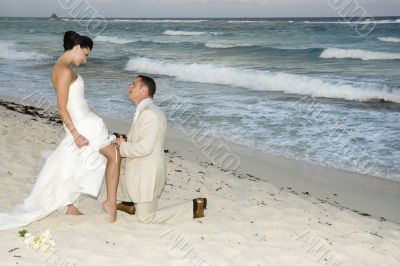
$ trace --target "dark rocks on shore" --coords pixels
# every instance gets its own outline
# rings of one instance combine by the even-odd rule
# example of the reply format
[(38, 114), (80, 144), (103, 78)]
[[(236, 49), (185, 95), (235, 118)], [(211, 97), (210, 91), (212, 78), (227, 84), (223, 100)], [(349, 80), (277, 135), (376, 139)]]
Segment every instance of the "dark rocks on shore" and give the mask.
[[(23, 114), (33, 116), (32, 120), (38, 121), (37, 120), (36, 118), (40, 118), (45, 119), (51, 124), (55, 125), (59, 125), (63, 124), (63, 122), (57, 112), (50, 112), (44, 109), (26, 105), (18, 104), (14, 102), (12, 102), (4, 101), (0, 99), (0, 106), (4, 106), (5, 108), (15, 112), (18, 112)], [(118, 133), (112, 133), (115, 134), (120, 135), (124, 137), (125, 141), (126, 140), (126, 136), (124, 134)]]
[(7, 109), (16, 112), (31, 116), (34, 118), (40, 118), (45, 119), (52, 124), (57, 125), (59, 125), (63, 123), (61, 119), (58, 114), (58, 113), (54, 112), (50, 112), (41, 108), (37, 108), (37, 107), (19, 104), (12, 102), (4, 101), (0, 99), (0, 106), (4, 106)]

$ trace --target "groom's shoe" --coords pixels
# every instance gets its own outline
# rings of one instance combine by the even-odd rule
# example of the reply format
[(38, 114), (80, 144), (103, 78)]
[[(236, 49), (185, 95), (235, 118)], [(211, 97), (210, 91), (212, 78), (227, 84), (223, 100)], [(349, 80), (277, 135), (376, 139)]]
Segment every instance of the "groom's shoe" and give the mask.
[(206, 209), (207, 205), (207, 199), (205, 198), (196, 198), (198, 199), (193, 199), (193, 219), (200, 218), (204, 217), (204, 209)]
[(126, 212), (127, 213), (131, 215), (134, 215), (136, 210), (135, 207), (134, 203), (132, 202), (124, 202), (124, 201), (122, 202), (117, 204), (117, 210)]

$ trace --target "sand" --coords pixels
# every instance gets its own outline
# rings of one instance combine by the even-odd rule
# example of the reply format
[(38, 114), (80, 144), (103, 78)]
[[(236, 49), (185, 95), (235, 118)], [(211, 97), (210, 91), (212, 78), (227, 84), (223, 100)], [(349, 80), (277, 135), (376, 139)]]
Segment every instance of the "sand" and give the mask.
[[(50, 229), (56, 242), (57, 251), (48, 255), (28, 250), (18, 235), (18, 229), (0, 232), (0, 265), (206, 265), (396, 265), (400, 265), (399, 183), (378, 178), (314, 166), (295, 161), (259, 153), (243, 147), (227, 144), (233, 153), (240, 157), (240, 167), (235, 171), (227, 171), (218, 167), (218, 163), (207, 158), (207, 153), (193, 143), (190, 136), (170, 128), (167, 141), (168, 180), (160, 205), (169, 205), (202, 196), (208, 198), (209, 204), (205, 218), (171, 224), (149, 225), (139, 223), (136, 217), (119, 212), (117, 223), (109, 224), (99, 206), (105, 195), (104, 184), (98, 198), (83, 198), (79, 206), (84, 216), (67, 216), (57, 212), (24, 228), (32, 232)], [(35, 109), (2, 102), (0, 106), (0, 211), (5, 212), (24, 200), (30, 191), (43, 163), (40, 152), (55, 148), (60, 139), (61, 124), (57, 123), (57, 114), (41, 113)], [(111, 131), (124, 132), (129, 125), (112, 119), (106, 119)]]

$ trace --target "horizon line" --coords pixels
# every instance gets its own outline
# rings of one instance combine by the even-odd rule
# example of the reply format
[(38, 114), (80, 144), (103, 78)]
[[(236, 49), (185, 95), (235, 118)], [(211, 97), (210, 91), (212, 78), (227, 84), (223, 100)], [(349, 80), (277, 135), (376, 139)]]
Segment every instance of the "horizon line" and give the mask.
[[(286, 16), (276, 17), (238, 17), (234, 16), (230, 17), (231, 16), (223, 17), (95, 17), (91, 18), (81, 17), (57, 17), (63, 19), (102, 19), (100, 18), (109, 19), (274, 19), (303, 18), (337, 18), (348, 19), (365, 18), (369, 18), (400, 17), (400, 15), (378, 15), (380, 16), (360, 17), (352, 17), (330, 16), (300, 16), (284, 17)], [(0, 15), (0, 18), (49, 18), (51, 16), (6, 16)]]

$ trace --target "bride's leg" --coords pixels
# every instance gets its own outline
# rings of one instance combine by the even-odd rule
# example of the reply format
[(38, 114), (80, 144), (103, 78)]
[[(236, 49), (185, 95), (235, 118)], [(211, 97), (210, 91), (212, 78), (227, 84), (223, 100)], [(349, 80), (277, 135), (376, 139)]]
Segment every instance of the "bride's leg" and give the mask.
[(116, 149), (113, 144), (110, 144), (100, 150), (101, 154), (107, 158), (107, 164), (105, 174), (106, 181), (107, 199), (102, 204), (103, 209), (108, 213), (109, 217), (111, 223), (116, 221), (117, 217), (117, 209), (116, 205), (117, 199), (117, 192), (120, 173), (120, 168), (121, 158), (119, 153)]

